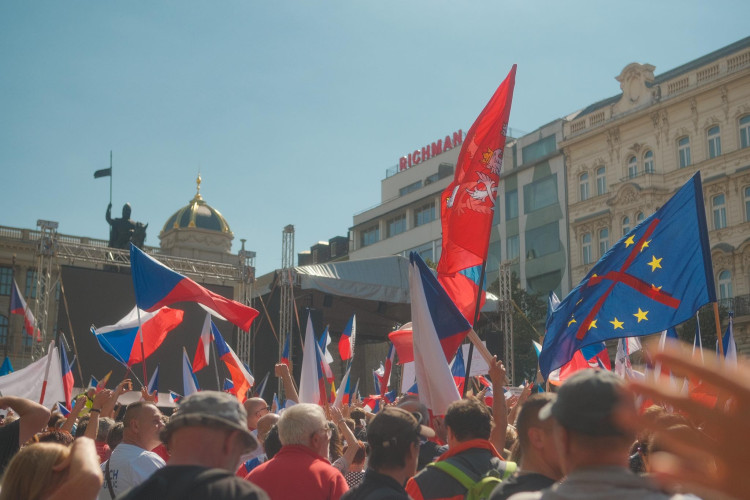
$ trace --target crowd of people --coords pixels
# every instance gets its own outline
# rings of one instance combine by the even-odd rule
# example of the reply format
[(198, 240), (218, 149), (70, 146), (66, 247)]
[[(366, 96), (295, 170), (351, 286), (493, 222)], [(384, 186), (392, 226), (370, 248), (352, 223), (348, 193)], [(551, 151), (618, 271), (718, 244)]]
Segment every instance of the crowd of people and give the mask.
[[(162, 414), (153, 396), (142, 390), (142, 400), (122, 407), (117, 399), (131, 387), (126, 379), (113, 390), (88, 391), (77, 398), (67, 418), (31, 401), (13, 396), (0, 397), (0, 408), (9, 411), (0, 428), (0, 499), (240, 499), (277, 499), (344, 500), (490, 498), (494, 500), (573, 499), (748, 498), (750, 478), (743, 469), (750, 456), (747, 418), (750, 407), (750, 364), (740, 361), (738, 368), (729, 368), (716, 359), (697, 360), (679, 347), (669, 347), (655, 356), (671, 373), (714, 387), (717, 398), (713, 407), (659, 381), (625, 381), (607, 370), (581, 370), (566, 380), (556, 393), (539, 391), (532, 383), (517, 397), (471, 395), (450, 404), (444, 416), (434, 417), (416, 395), (406, 395), (372, 413), (358, 404), (337, 408), (299, 402), (287, 366), (276, 368), (291, 401), (281, 412), (260, 398), (248, 398), (242, 405), (236, 396), (222, 392), (202, 391), (186, 397), (169, 417)], [(502, 387), (506, 377), (502, 362), (490, 363), (490, 378), (494, 387)]]

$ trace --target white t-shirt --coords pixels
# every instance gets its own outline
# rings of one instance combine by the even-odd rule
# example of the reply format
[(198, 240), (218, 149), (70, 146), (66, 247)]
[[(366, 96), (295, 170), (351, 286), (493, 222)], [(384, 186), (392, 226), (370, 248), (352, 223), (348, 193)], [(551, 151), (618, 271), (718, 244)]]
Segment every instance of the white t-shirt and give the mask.
[[(109, 460), (109, 471), (113, 490), (116, 496), (143, 482), (157, 470), (166, 465), (163, 459), (157, 454), (134, 445), (120, 443), (115, 447)], [(99, 500), (111, 500), (106, 475), (99, 496)], [(102, 471), (105, 475), (106, 462), (101, 465)]]

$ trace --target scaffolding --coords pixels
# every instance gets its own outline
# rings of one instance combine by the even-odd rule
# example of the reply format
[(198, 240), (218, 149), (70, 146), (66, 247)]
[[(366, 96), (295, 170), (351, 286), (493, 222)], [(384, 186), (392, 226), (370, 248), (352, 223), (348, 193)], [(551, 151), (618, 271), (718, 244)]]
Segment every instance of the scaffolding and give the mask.
[(504, 337), (504, 362), (508, 379), (511, 385), (515, 387), (514, 370), (514, 351), (513, 328), (513, 311), (512, 296), (511, 273), (511, 261), (502, 262), (499, 269), (499, 304), (501, 321)]
[(45, 355), (48, 342), (54, 338), (55, 331), (48, 335), (48, 318), (50, 291), (53, 287), (53, 275), (54, 263), (57, 246), (57, 233), (58, 223), (53, 221), (40, 220), (36, 222), (40, 230), (40, 235), (37, 248), (36, 293), (37, 297), (34, 310), (34, 314), (38, 331), (37, 340), (33, 343), (32, 360), (38, 359)]
[[(280, 286), (281, 297), (280, 302), (279, 335), (279, 359), (281, 359), (282, 352), (287, 338), (292, 336), (293, 326), (293, 319), (294, 303), (293, 290), (294, 244), (294, 226), (290, 224), (284, 227), (282, 234), (282, 264)], [(283, 395), (281, 379), (279, 379), (278, 393)], [(289, 358), (292, 359), (292, 343), (290, 338)]]
[[(239, 276), (240, 282), (239, 299), (241, 303), (252, 307), (252, 289), (255, 279), (255, 262), (256, 252), (245, 250), (245, 245), (246, 239), (241, 239), (241, 248), (238, 254), (239, 264)], [(255, 366), (254, 361), (251, 364), (251, 348), (253, 336), (252, 324), (249, 332), (239, 332), (237, 345), (239, 358), (246, 364), (250, 366)]]

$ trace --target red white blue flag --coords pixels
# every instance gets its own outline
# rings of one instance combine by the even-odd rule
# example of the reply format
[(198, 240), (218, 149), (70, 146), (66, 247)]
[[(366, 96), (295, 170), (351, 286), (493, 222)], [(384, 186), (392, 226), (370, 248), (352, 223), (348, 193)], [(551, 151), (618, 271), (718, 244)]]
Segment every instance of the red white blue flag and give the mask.
[[(453, 181), (443, 192), (441, 200), (442, 240), (442, 251), (438, 267), (438, 279), (466, 318), (473, 323), (478, 292), (484, 289), (485, 283), (480, 281), (482, 265), (486, 260), (493, 217), (496, 209), (498, 183), (503, 160), (507, 129), (515, 81), (516, 65), (513, 66), (507, 77), (499, 86), (468, 132), (460, 150)], [(479, 305), (484, 303), (483, 293)]]
[(41, 332), (36, 326), (36, 321), (32, 313), (21, 294), (15, 279), (14, 279), (11, 291), (10, 312), (14, 314), (24, 315), (24, 331), (31, 337), (38, 341), (41, 341)]
[(74, 379), (71, 367), (68, 361), (64, 345), (61, 343), (60, 347), (62, 378), (63, 387), (65, 398), (65, 403), (68, 410), (72, 410), (71, 401), (72, 403), (72, 391), (74, 383)]
[(162, 307), (179, 302), (194, 302), (198, 303), (217, 317), (231, 322), (244, 331), (248, 331), (253, 320), (258, 314), (257, 310), (235, 301), (228, 299), (209, 290), (190, 279), (170, 269), (131, 244), (130, 251), (131, 271), (135, 292), (137, 305), (144, 311), (154, 311)]
[(340, 356), (343, 362), (353, 358), (355, 345), (356, 333), (356, 315), (353, 315), (348, 322), (340, 338), (338, 346)]
[(158, 402), (158, 388), (159, 368), (158, 364), (150, 378), (147, 389), (147, 394), (155, 396), (155, 401)]
[(290, 344), (291, 334), (287, 333), (280, 361), (280, 363), (286, 364), (291, 370), (290, 349)]
[(254, 378), (233, 350), (225, 341), (215, 324), (209, 319), (212, 334), (216, 348), (216, 356), (223, 361), (229, 372), (234, 385), (235, 394), (242, 404), (247, 398), (247, 392), (254, 383)]

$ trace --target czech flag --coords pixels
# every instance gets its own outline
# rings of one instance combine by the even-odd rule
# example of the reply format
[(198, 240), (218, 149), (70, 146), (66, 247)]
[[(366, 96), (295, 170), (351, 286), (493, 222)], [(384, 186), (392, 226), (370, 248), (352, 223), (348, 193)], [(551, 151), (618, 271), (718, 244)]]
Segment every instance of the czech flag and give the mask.
[(173, 391), (170, 391), (169, 394), (171, 403), (176, 404), (182, 399), (182, 396), (177, 393)]
[(209, 320), (212, 334), (213, 336), (218, 358), (222, 360), (229, 371), (232, 381), (234, 385), (235, 393), (241, 404), (247, 399), (247, 392), (254, 383), (254, 378), (249, 372), (230, 346), (225, 341), (213, 322)]
[[(91, 331), (95, 336), (102, 349), (124, 365), (129, 366), (143, 362), (143, 357), (141, 351), (139, 331), (139, 320), (137, 306), (115, 324), (98, 328), (92, 326)], [(140, 319), (140, 325), (143, 336), (143, 353), (147, 359), (161, 345), (167, 334), (181, 323), (184, 315), (184, 311), (165, 307), (151, 312), (141, 310)]]
[(418, 254), (411, 252), (409, 276), (413, 333), (415, 371), (421, 401), (436, 415), (444, 415), (449, 404), (461, 398), (446, 360), (453, 357), (462, 341), (471, 329), (471, 325), (461, 313)]
[(36, 321), (31, 311), (20, 293), (18, 286), (14, 278), (11, 290), (10, 313), (15, 314), (24, 315), (24, 329), (27, 334), (28, 335), (38, 341), (41, 341), (41, 332), (36, 326)]
[(71, 404), (72, 398), (72, 391), (74, 383), (74, 378), (71, 369), (71, 367), (68, 361), (64, 346), (61, 343), (60, 348), (61, 359), (62, 379), (66, 406), (70, 411), (72, 408)]
[(355, 345), (356, 331), (356, 315), (353, 315), (348, 322), (340, 338), (338, 346), (340, 356), (343, 362), (352, 358), (353, 358)]
[(223, 391), (231, 394), (235, 394), (233, 381), (229, 378), (225, 378), (222, 389)]
[(62, 416), (66, 417), (70, 414), (70, 410), (63, 405), (59, 402), (57, 402), (57, 410)]
[(458, 349), (455, 357), (451, 366), (451, 372), (453, 376), (455, 384), (458, 390), (459, 394), (463, 394), (464, 385), (466, 377), (466, 373), (465, 364), (463, 356), (463, 349)]
[(340, 409), (343, 406), (349, 404), (349, 382), (350, 370), (351, 366), (349, 366), (346, 371), (339, 386), (339, 390), (334, 401), (333, 406)]
[(170, 269), (131, 244), (130, 250), (131, 270), (137, 305), (144, 311), (155, 311), (162, 307), (178, 302), (195, 302), (200, 304), (216, 317), (230, 321), (244, 331), (248, 331), (253, 320), (258, 314), (257, 310), (214, 293), (190, 279)]
[(188, 396), (200, 390), (198, 382), (193, 371), (186, 351), (183, 346), (183, 365), (182, 369), (183, 373), (183, 391), (185, 396)]
[(325, 380), (321, 365), (320, 349), (315, 338), (311, 317), (308, 315), (300, 380), (299, 393), (299, 402), (324, 405), (327, 398), (325, 386)]
[(211, 333), (211, 315), (207, 314), (205, 318), (202, 330), (195, 353), (193, 364), (193, 372), (196, 373), (209, 364), (210, 358), (210, 344), (213, 340), (213, 337)]
[(149, 395), (153, 395), (155, 392), (155, 401), (158, 402), (158, 386), (159, 368), (158, 364), (149, 381), (149, 385), (148, 383), (147, 391)]
[(393, 343), (390, 343), (389, 350), (386, 359), (384, 368), (383, 379), (385, 383), (381, 385), (381, 397), (385, 394), (390, 383), (390, 379), (393, 365), (395, 360), (395, 356), (396, 352)]
[(263, 394), (265, 390), (269, 377), (269, 373), (268, 371), (258, 386), (255, 391), (255, 396), (263, 398)]
[(281, 357), (280, 363), (286, 364), (291, 370), (290, 349), (290, 341), (291, 335), (289, 332), (286, 337)]

